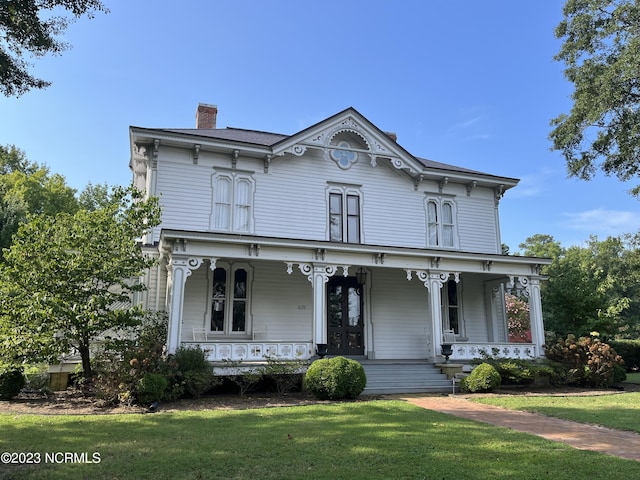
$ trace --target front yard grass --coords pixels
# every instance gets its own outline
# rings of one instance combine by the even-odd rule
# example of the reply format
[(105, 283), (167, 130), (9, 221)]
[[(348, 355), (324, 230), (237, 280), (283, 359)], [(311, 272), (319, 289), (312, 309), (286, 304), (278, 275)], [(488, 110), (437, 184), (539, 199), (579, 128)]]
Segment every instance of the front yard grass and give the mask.
[(58, 479), (81, 478), (104, 479), (306, 479), (536, 479), (573, 480), (579, 472), (589, 472), (589, 479), (640, 479), (640, 463), (573, 448), (533, 436), (423, 409), (398, 400), (374, 400), (366, 402), (349, 402), (303, 406), (238, 410), (195, 411), (147, 414), (73, 416), (0, 414), (0, 452), (37, 452), (43, 456), (48, 452), (85, 453), (90, 460), (94, 452), (99, 453), (100, 463), (52, 463), (26, 466), (0, 465), (0, 479)]
[(619, 394), (580, 396), (514, 396), (480, 397), (472, 400), (480, 403), (499, 406), (514, 410), (521, 410), (578, 422), (599, 425), (621, 430), (625, 430), (640, 433), (640, 392)]
[(627, 382), (629, 383), (640, 384), (640, 372), (630, 372), (632, 373), (627, 373), (626, 383)]

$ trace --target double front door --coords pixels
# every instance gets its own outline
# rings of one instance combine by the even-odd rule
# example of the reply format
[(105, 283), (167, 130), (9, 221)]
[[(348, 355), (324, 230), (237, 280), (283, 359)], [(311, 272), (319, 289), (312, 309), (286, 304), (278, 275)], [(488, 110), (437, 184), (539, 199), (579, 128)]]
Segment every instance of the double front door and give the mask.
[(363, 320), (363, 292), (362, 285), (359, 285), (355, 277), (331, 277), (328, 282), (327, 295), (328, 355), (364, 355)]

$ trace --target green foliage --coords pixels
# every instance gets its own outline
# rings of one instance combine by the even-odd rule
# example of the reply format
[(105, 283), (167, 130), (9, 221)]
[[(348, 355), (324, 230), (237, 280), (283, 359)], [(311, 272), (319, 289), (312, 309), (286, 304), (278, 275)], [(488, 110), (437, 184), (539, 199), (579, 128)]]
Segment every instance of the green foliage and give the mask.
[(366, 385), (366, 375), (364, 369), (360, 363), (354, 360), (339, 356), (337, 357), (320, 359), (313, 362), (309, 367), (306, 373), (304, 383), (305, 387), (315, 395), (318, 399), (330, 399), (355, 398), (363, 391)]
[(96, 360), (96, 378), (95, 383), (98, 396), (108, 403), (115, 404), (119, 403), (132, 404), (139, 396), (139, 385), (144, 376), (151, 373), (164, 376), (167, 381), (167, 387), (161, 400), (171, 401), (183, 397), (185, 389), (184, 381), (180, 373), (175, 358), (167, 357), (164, 350), (166, 341), (168, 320), (165, 312), (146, 312), (142, 324), (136, 327), (135, 334), (130, 338), (113, 338), (106, 343), (104, 353)]
[(0, 399), (10, 399), (16, 396), (25, 385), (25, 380), (22, 367), (20, 366), (8, 364), (0, 364)]
[[(541, 285), (542, 304), (546, 329), (562, 336), (573, 333), (579, 336), (587, 335), (590, 331), (597, 331), (607, 338), (623, 335), (627, 337), (637, 336), (640, 329), (640, 253), (638, 236), (627, 236), (621, 237), (609, 237), (603, 242), (592, 236), (585, 246), (573, 246), (567, 249), (558, 250), (559, 254), (543, 271), (550, 278)], [(552, 242), (548, 242), (547, 246), (529, 245), (527, 253), (534, 253), (558, 247)]]
[(624, 365), (627, 371), (633, 371), (640, 370), (640, 340), (613, 340), (608, 342), (615, 351), (621, 356), (624, 361)]
[(145, 285), (134, 280), (156, 261), (142, 252), (137, 240), (160, 221), (160, 209), (156, 198), (144, 199), (141, 192), (130, 187), (114, 189), (109, 206), (94, 211), (80, 210), (74, 214), (60, 213), (52, 217), (42, 215), (31, 218), (29, 222), (21, 225), (0, 269), (0, 356), (31, 361), (51, 360), (75, 347), (81, 355), (84, 377), (91, 378), (90, 345), (103, 336), (124, 333), (140, 323), (143, 313), (140, 309), (130, 306), (131, 295), (146, 289)]
[(138, 397), (138, 402), (142, 405), (147, 405), (162, 399), (168, 386), (168, 382), (164, 375), (156, 373), (146, 373), (139, 382), (137, 395)]
[[(599, 168), (608, 175), (614, 174), (624, 181), (637, 177), (640, 167), (640, 98), (638, 94), (638, 70), (640, 66), (640, 4), (633, 0), (612, 1), (608, 0), (567, 0), (563, 10), (564, 18), (556, 29), (556, 36), (564, 42), (555, 59), (565, 63), (565, 77), (574, 84), (573, 105), (569, 114), (562, 114), (552, 121), (553, 130), (550, 134), (554, 149), (561, 151), (565, 158), (570, 175), (589, 180)], [(640, 187), (635, 187), (634, 194), (640, 194)]]
[(474, 368), (470, 374), (462, 379), (460, 383), (460, 387), (463, 392), (473, 393), (478, 392), (489, 392), (501, 386), (501, 377), (497, 370), (493, 366), (488, 363), (482, 363)]
[(273, 382), (276, 388), (277, 393), (282, 395), (300, 388), (302, 384), (304, 376), (302, 372), (307, 363), (306, 361), (298, 360), (282, 360), (275, 357), (267, 357), (267, 364), (264, 370), (264, 376)]
[(0, 249), (10, 247), (13, 237), (17, 231), (20, 224), (26, 222), (28, 215), (41, 215), (52, 216), (60, 212), (75, 213), (78, 209), (78, 204), (74, 196), (76, 191), (67, 185), (63, 176), (58, 174), (51, 174), (48, 168), (28, 160), (24, 152), (12, 145), (0, 146)]
[[(19, 96), (34, 88), (40, 89), (49, 86), (50, 82), (35, 77), (29, 73), (29, 63), (24, 59), (28, 57), (40, 57), (50, 54), (59, 54), (67, 49), (68, 45), (56, 37), (64, 32), (71, 21), (82, 16), (93, 17), (96, 11), (109, 12), (100, 0), (49, 0), (45, 2), (36, 0), (1, 1), (0, 4), (0, 63), (0, 92), (6, 96)], [(71, 17), (61, 15), (63, 12)]]
[(481, 361), (494, 367), (500, 376), (502, 385), (528, 385), (545, 386), (556, 382), (556, 373), (554, 367), (548, 363), (535, 360), (492, 358), (486, 357)]
[(48, 393), (50, 389), (50, 377), (47, 364), (34, 364), (36, 365), (31, 365), (24, 368), (24, 374), (26, 382), (24, 388), (27, 390), (44, 393)]
[(545, 345), (545, 354), (548, 359), (559, 363), (564, 367), (566, 374), (566, 384), (593, 387), (608, 387), (615, 383), (616, 367), (624, 364), (623, 360), (610, 345), (601, 341), (596, 335), (578, 338), (570, 334), (566, 339), (560, 338), (552, 345)]
[(219, 377), (214, 376), (212, 367), (206, 357), (206, 353), (198, 346), (196, 347), (182, 347), (178, 349), (175, 355), (175, 362), (177, 363), (178, 375), (182, 377), (185, 389), (193, 398), (198, 398), (212, 388), (222, 382)]

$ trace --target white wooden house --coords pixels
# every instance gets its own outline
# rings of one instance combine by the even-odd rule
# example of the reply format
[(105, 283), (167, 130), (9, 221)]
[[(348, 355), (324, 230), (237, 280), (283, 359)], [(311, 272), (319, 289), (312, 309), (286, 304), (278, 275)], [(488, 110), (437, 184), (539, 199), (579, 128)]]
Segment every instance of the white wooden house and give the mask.
[[(477, 358), (484, 351), (508, 357), (541, 357), (544, 337), (540, 295), (540, 267), (549, 262), (543, 259), (502, 255), (498, 207), (505, 191), (516, 186), (519, 180), (439, 163), (415, 156), (351, 107), (291, 136), (236, 128), (216, 128), (217, 106), (199, 104), (195, 129), (130, 128), (131, 163), (134, 183), (150, 195), (159, 195), (163, 209), (162, 223), (144, 239), (145, 248), (161, 260), (142, 280), (150, 287), (143, 300), (144, 307), (169, 311), (168, 351), (173, 352), (182, 345), (199, 344), (208, 351), (210, 360), (262, 360), (265, 356), (310, 359), (318, 352), (371, 360), (405, 360), (440, 361), (443, 332), (454, 331), (452, 360)], [(504, 295), (510, 288), (529, 295), (532, 343), (509, 344)]]

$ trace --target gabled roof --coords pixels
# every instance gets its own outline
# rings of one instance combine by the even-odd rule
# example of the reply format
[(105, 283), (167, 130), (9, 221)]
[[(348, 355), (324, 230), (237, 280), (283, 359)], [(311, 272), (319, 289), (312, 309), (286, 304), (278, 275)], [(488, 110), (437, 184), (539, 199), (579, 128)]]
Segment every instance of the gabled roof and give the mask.
[(461, 182), (478, 182), (482, 184), (499, 186), (503, 191), (518, 184), (517, 179), (490, 174), (414, 156), (353, 108), (349, 108), (291, 135), (237, 128), (207, 129), (143, 128), (130, 126), (132, 149), (135, 142), (145, 139), (159, 139), (161, 143), (172, 144), (186, 143), (205, 148), (238, 148), (254, 155), (302, 155), (309, 149), (320, 149), (326, 152), (336, 146), (331, 142), (340, 133), (348, 132), (359, 137), (366, 146), (365, 152), (370, 156), (372, 165), (376, 165), (379, 159), (388, 160), (393, 167), (406, 172), (417, 181), (422, 178), (444, 179)]

